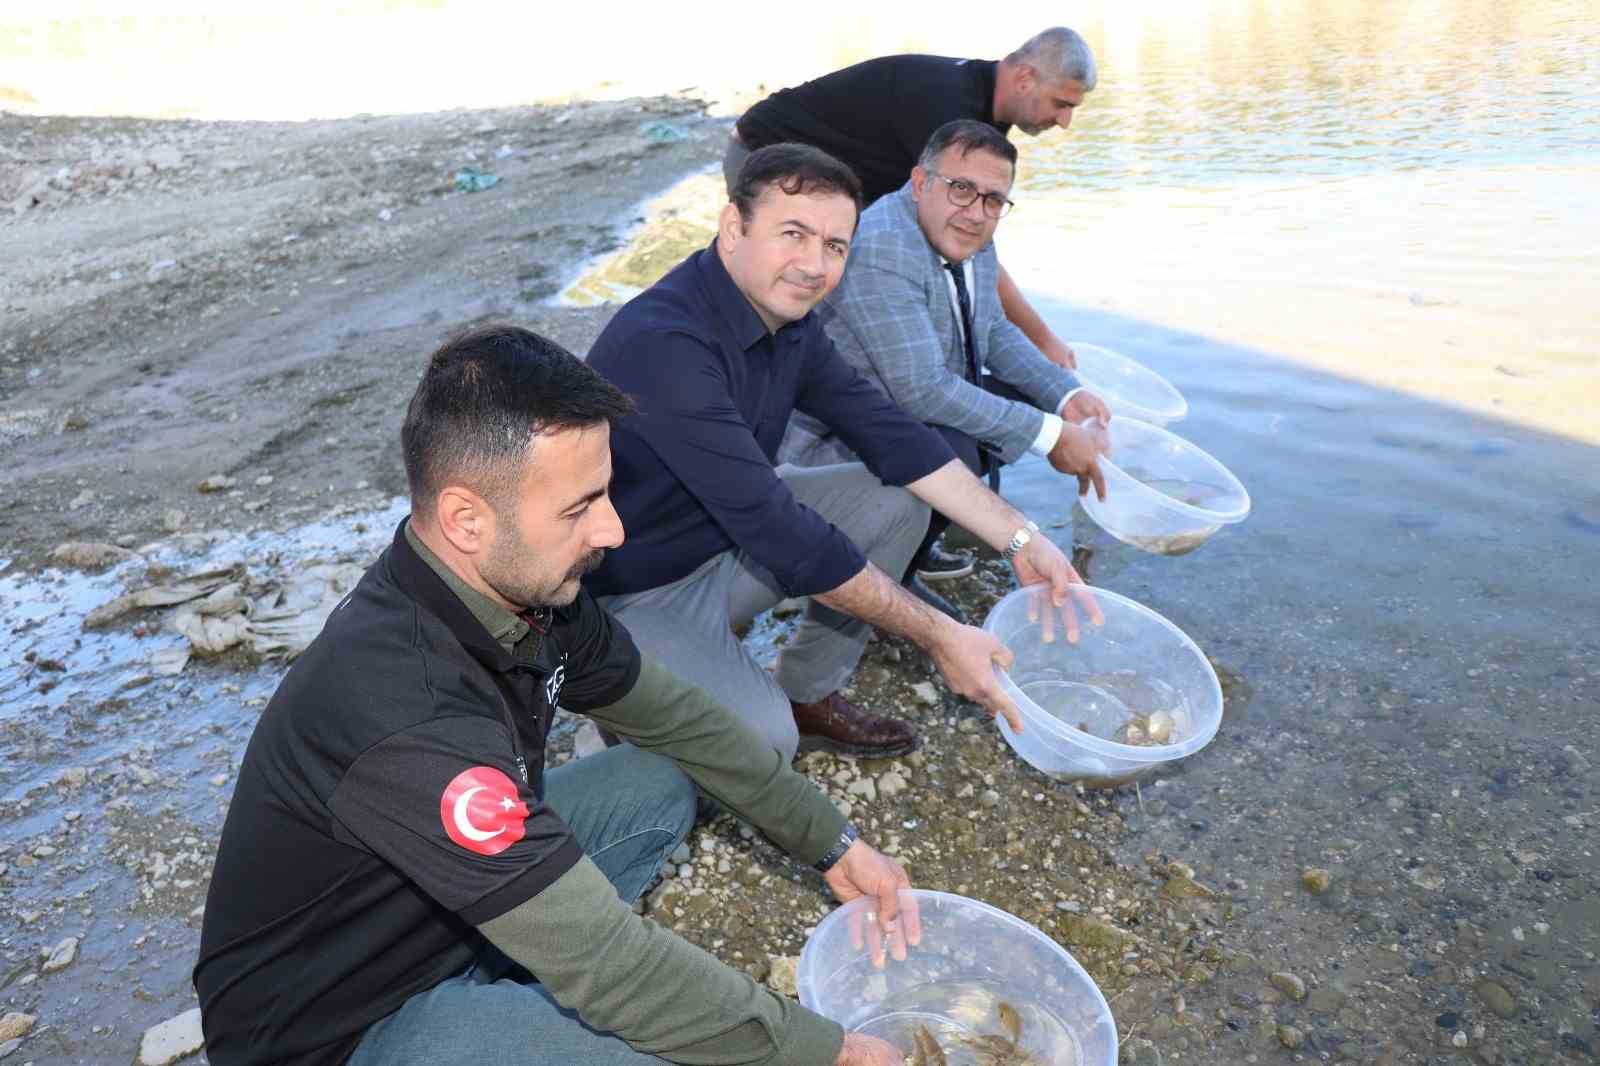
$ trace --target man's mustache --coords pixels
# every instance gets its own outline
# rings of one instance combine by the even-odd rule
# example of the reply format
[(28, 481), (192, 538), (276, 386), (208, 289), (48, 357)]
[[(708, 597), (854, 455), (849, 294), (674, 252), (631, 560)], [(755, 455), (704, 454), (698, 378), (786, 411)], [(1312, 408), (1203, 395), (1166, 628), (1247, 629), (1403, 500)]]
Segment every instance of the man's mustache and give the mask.
[(569, 571), (567, 576), (569, 580), (580, 578), (597, 568), (601, 565), (605, 554), (604, 550), (597, 549), (580, 558)]

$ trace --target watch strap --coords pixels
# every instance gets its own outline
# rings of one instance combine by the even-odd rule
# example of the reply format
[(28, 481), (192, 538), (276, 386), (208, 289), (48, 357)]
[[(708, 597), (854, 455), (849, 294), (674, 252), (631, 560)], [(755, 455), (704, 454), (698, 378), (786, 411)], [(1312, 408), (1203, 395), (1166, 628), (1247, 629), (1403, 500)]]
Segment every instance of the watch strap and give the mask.
[(820, 873), (825, 873), (840, 861), (853, 842), (859, 838), (859, 832), (853, 824), (847, 822), (839, 837), (828, 851), (814, 864), (814, 868)]

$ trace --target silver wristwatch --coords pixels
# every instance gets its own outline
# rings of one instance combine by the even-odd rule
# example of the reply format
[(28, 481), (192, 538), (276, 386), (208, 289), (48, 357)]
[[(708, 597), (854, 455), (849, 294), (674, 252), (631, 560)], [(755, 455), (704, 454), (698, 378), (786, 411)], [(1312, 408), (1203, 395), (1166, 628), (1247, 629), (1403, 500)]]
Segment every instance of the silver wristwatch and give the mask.
[(1009, 543), (1001, 552), (1003, 558), (1009, 561), (1031, 541), (1034, 534), (1039, 532), (1039, 526), (1029, 519), (1025, 524), (1014, 533)]

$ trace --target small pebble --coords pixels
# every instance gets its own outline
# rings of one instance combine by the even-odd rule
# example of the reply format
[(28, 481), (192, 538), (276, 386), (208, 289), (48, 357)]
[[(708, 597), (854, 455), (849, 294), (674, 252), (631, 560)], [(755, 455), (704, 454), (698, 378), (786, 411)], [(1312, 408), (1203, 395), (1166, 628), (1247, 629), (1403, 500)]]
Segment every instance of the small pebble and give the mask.
[(994, 807), (998, 805), (1000, 798), (998, 792), (992, 789), (986, 789), (981, 794), (979, 798), (981, 804), (986, 807)]
[(1268, 977), (1269, 984), (1284, 995), (1296, 1002), (1304, 1001), (1307, 995), (1307, 991), (1304, 981), (1295, 974), (1288, 972), (1274, 972)]
[(1304, 888), (1314, 895), (1321, 895), (1327, 892), (1331, 883), (1331, 874), (1327, 869), (1319, 868), (1308, 868), (1302, 874), (1301, 881)]

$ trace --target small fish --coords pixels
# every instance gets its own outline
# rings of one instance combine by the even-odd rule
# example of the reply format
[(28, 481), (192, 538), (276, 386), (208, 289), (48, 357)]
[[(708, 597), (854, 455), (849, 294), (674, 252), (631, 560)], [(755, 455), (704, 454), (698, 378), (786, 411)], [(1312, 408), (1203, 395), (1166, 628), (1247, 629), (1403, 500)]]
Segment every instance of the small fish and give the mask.
[(1008, 1033), (1013, 1044), (1019, 1041), (1022, 1028), (1022, 1023), (1020, 1015), (1016, 1008), (1007, 1002), (1000, 1001), (997, 1008), (998, 1015), (1002, 1028)]
[(912, 1066), (947, 1066), (946, 1058), (937, 1041), (925, 1025), (919, 1025), (913, 1034), (915, 1049), (911, 1060)]

